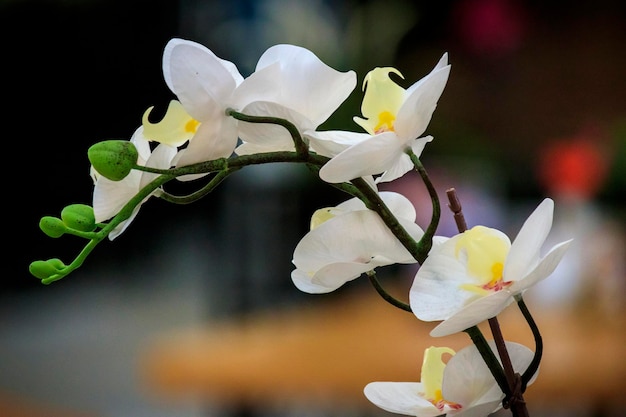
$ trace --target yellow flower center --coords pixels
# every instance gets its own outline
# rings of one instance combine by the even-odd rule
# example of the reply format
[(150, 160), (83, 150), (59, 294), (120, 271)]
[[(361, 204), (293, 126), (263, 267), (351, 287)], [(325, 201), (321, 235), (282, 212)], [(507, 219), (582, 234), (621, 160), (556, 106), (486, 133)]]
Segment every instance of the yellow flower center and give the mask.
[(189, 115), (177, 100), (171, 100), (166, 113), (162, 120), (156, 123), (151, 123), (148, 119), (153, 107), (148, 108), (142, 117), (143, 133), (148, 140), (166, 144), (172, 146), (177, 147), (182, 145), (193, 137), (197, 130), (200, 123)]
[(184, 131), (192, 134), (192, 136), (196, 132), (198, 127), (201, 123), (194, 119), (189, 119), (191, 120), (188, 120), (184, 127)]
[(388, 131), (394, 131), (394, 127), (393, 124), (396, 118), (390, 111), (384, 111), (379, 114), (378, 118), (379, 122), (374, 128), (375, 134), (382, 133)]
[(405, 94), (405, 89), (400, 86), (391, 79), (389, 75), (393, 73), (401, 77), (403, 76), (397, 69), (389, 67), (384, 68), (376, 68), (368, 73), (365, 78), (363, 84), (364, 95), (361, 110), (364, 118), (355, 117), (354, 121), (361, 126), (364, 130), (372, 135), (390, 131), (394, 131), (394, 125), (399, 110), (404, 102)]
[(442, 359), (444, 354), (454, 355), (455, 351), (446, 347), (437, 347), (431, 346), (425, 350), (421, 373), (421, 382), (424, 389), (423, 396), (435, 406), (438, 410), (443, 411), (445, 405), (455, 409), (460, 409), (461, 405), (451, 402), (446, 401), (443, 397), (442, 390), (443, 375), (446, 364)]
[(511, 282), (505, 282), (502, 277), (505, 259), (510, 248), (509, 244), (498, 236), (490, 233), (488, 228), (481, 226), (477, 226), (464, 232), (456, 243), (455, 251), (455, 255), (458, 259), (462, 253), (466, 258), (466, 265), (468, 274), (477, 281), (473, 283), (467, 284), (462, 284), (461, 288), (484, 295), (490, 292), (502, 290), (511, 284)]

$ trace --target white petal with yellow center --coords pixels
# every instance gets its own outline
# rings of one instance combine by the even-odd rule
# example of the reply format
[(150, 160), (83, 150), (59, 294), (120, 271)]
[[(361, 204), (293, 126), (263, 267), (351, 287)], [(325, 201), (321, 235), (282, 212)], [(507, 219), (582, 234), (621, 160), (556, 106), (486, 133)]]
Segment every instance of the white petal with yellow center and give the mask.
[(505, 234), (497, 230), (480, 226), (455, 236), (433, 249), (417, 273), (411, 288), (409, 297), (412, 310), (419, 319), (427, 321), (443, 321), (429, 333), (437, 337), (459, 332), (497, 315), (514, 300), (514, 296), (521, 293), (553, 272), (567, 250), (571, 240), (562, 242), (552, 247), (542, 258), (539, 251), (551, 227), (553, 202), (546, 198), (524, 223), (516, 240), (511, 244)]
[(149, 116), (153, 108), (152, 106), (146, 110), (142, 118), (143, 131), (144, 135), (148, 140), (166, 144), (175, 147), (181, 146), (193, 137), (196, 132), (199, 125), (198, 121), (192, 118), (178, 101), (172, 100), (169, 104), (166, 114), (159, 122), (153, 123), (149, 121)]
[(354, 117), (354, 121), (362, 127), (367, 132), (373, 135), (389, 131), (394, 131), (394, 124), (398, 111), (404, 102), (405, 90), (391, 79), (389, 74), (393, 73), (402, 78), (402, 74), (397, 69), (389, 67), (385, 68), (376, 68), (368, 73), (365, 78), (363, 84), (363, 90), (365, 93), (362, 104), (361, 109), (364, 118)]

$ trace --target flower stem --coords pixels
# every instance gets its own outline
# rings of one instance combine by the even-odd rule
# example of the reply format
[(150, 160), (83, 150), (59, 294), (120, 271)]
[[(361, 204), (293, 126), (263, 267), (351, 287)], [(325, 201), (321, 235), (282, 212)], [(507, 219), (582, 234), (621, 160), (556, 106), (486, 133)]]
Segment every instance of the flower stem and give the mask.
[(415, 259), (421, 264), (425, 260), (432, 247), (432, 241), (440, 220), (441, 210), (439, 198), (436, 190), (430, 179), (429, 175), (421, 162), (410, 147), (406, 152), (409, 156), (426, 187), (430, 196), (433, 210), (430, 223), (418, 244), (418, 257)]
[(391, 295), (383, 288), (378, 279), (375, 271), (371, 270), (366, 273), (370, 281), (381, 297), (386, 301), (398, 308), (408, 312), (412, 312), (410, 305), (401, 301), (397, 299)]
[(211, 192), (229, 175), (242, 168), (238, 167), (234, 168), (226, 169), (217, 173), (205, 186), (195, 192), (185, 196), (178, 196), (165, 192), (164, 191), (159, 197), (168, 202), (178, 204), (190, 204), (204, 197)]
[(356, 187), (363, 197), (362, 200), (365, 204), (367, 208), (376, 212), (396, 237), (420, 264), (426, 258), (421, 256), (420, 244), (408, 233), (389, 209), (379, 195), (377, 191), (373, 189), (363, 178), (357, 178), (352, 180), (352, 184)]
[(464, 330), (470, 337), (488, 367), (501, 390), (506, 393), (508, 389), (508, 384), (502, 367), (500, 363), (485, 339), (483, 334), (477, 326), (474, 326)]
[(498, 321), (496, 317), (492, 317), (488, 321), (503, 367), (507, 382), (508, 390), (503, 392), (507, 395), (503, 401), (504, 408), (510, 408), (512, 413), (516, 417), (528, 417), (528, 413), (522, 390), (522, 380), (520, 375), (514, 371)]
[(238, 120), (253, 123), (262, 123), (279, 125), (285, 128), (291, 135), (297, 154), (305, 156), (308, 152), (308, 145), (303, 139), (297, 127), (292, 123), (285, 119), (267, 116), (256, 116), (248, 115), (238, 112), (233, 109), (227, 109), (226, 114)]
[(534, 320), (523, 299), (521, 294), (515, 296), (519, 308), (530, 327), (535, 340), (535, 354), (532, 361), (522, 375), (521, 379), (522, 385), (522, 393), (526, 390), (527, 385), (530, 380), (535, 374), (542, 358), (543, 350), (543, 342), (541, 334)]
[(449, 201), (448, 206), (453, 213), (453, 216), (457, 226), (458, 232), (462, 232), (468, 229), (462, 210), (462, 207), (456, 193), (456, 189), (452, 188), (446, 191)]

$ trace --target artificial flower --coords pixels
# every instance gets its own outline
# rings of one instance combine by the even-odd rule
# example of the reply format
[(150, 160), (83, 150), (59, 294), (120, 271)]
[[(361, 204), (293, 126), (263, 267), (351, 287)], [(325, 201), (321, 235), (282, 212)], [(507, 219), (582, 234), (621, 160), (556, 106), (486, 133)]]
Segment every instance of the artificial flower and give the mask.
[[(460, 417), (483, 417), (500, 409), (504, 396), (477, 349), (473, 344), (455, 353), (452, 349), (444, 347), (430, 347), (425, 350), (420, 382), (392, 382), (382, 381), (369, 383), (364, 389), (365, 396), (375, 405), (389, 412), (418, 417), (432, 417), (445, 415)], [(505, 342), (514, 370), (520, 373), (524, 372), (532, 360), (533, 352), (524, 346), (513, 342)], [(452, 355), (446, 364), (443, 360), (444, 355)], [(490, 345), (493, 351), (495, 347), (492, 341)], [(533, 383), (537, 374), (528, 383)]]
[(163, 55), (163, 72), (166, 84), (177, 97), (185, 111), (196, 123), (193, 138), (177, 158), (176, 165), (181, 166), (231, 156), (238, 142), (237, 121), (225, 113), (229, 107), (239, 111), (249, 102), (262, 99), (271, 99), (278, 94), (278, 65), (268, 65), (244, 79), (233, 63), (217, 57), (212, 51), (200, 44), (186, 40), (175, 38), (167, 43)]
[[(279, 66), (277, 96), (270, 100), (260, 100), (252, 102), (242, 109), (242, 113), (254, 116), (270, 116), (287, 120), (295, 125), (301, 135), (314, 130), (327, 119), (349, 95), (356, 87), (356, 75), (354, 71), (340, 72), (327, 65), (308, 49), (292, 45), (281, 44), (270, 47), (259, 59), (255, 72), (260, 72), (271, 66)], [(235, 151), (239, 155), (277, 151), (294, 151), (294, 140), (284, 127), (272, 124), (239, 123), (239, 133), (243, 142)]]
[(175, 100), (171, 100), (166, 113), (162, 119), (157, 123), (153, 123), (148, 119), (154, 107), (151, 107), (146, 110), (142, 118), (142, 125), (144, 128), (143, 135), (151, 141), (162, 143), (175, 147), (180, 147), (193, 138), (200, 124), (200, 123), (189, 115), (179, 101)]
[[(397, 263), (406, 264), (417, 262), (390, 230), (375, 211), (367, 209), (362, 201), (356, 197), (334, 207), (317, 210), (311, 219), (311, 231), (306, 234), (294, 249), (293, 262), (296, 268), (291, 274), (292, 280), (299, 290), (309, 293), (327, 293), (335, 290), (347, 282), (357, 278), (362, 274), (378, 267)], [(393, 192), (381, 192), (380, 196), (400, 223), (415, 240), (419, 240), (423, 234), (422, 229), (414, 223), (416, 216), (414, 205), (403, 195)]]
[[(93, 201), (93, 208), (96, 222), (103, 222), (113, 217), (146, 185), (159, 175), (132, 169), (124, 179), (117, 181), (112, 181), (98, 174), (95, 170), (91, 169), (92, 178), (94, 182)], [(149, 142), (143, 134), (144, 127), (140, 126), (134, 133), (130, 140), (136, 146), (139, 156), (136, 164), (153, 168), (166, 169), (170, 167), (172, 160), (177, 152), (177, 148), (166, 144), (159, 144), (151, 152)], [(108, 236), (111, 241), (118, 236), (128, 227), (139, 211), (141, 206), (149, 197), (160, 194), (161, 190), (157, 189), (136, 206), (129, 218), (121, 222)]]
[[(400, 72), (393, 68), (377, 68), (369, 72), (365, 78), (363, 85), (365, 92), (361, 108), (364, 118), (354, 117), (355, 122), (365, 130), (367, 134), (352, 135), (352, 144), (334, 156), (319, 172), (320, 178), (331, 183), (345, 182), (362, 176), (383, 174), (375, 180), (383, 183), (400, 177), (414, 167), (406, 151), (410, 148), (416, 156), (420, 156), (426, 144), (432, 140), (431, 136), (420, 137), (425, 131), (447, 82), (450, 70), (447, 54), (444, 54), (431, 72), (406, 90), (394, 82), (390, 77), (391, 73), (401, 76)], [(323, 146), (315, 141), (332, 140), (332, 134), (327, 133), (323, 136), (311, 132), (312, 147)]]
[(552, 226), (554, 202), (546, 197), (527, 219), (513, 242), (501, 231), (483, 226), (477, 226), (447, 240), (431, 252), (418, 271), (410, 290), (410, 303), (413, 313), (423, 321), (443, 321), (430, 332), (431, 336), (442, 336), (462, 331), (497, 315), (514, 300), (514, 296), (520, 294), (552, 273), (567, 250), (571, 240), (564, 241), (554, 246), (542, 257), (540, 252)]

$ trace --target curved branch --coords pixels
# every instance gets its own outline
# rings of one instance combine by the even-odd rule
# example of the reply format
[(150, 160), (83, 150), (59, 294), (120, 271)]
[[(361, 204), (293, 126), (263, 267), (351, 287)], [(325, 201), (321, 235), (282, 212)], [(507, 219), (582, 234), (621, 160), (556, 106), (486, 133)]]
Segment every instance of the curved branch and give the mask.
[(374, 270), (373, 270), (366, 273), (370, 281), (376, 290), (383, 299), (398, 308), (408, 312), (412, 312), (410, 305), (401, 301), (397, 299), (391, 295), (384, 289), (380, 283)]

